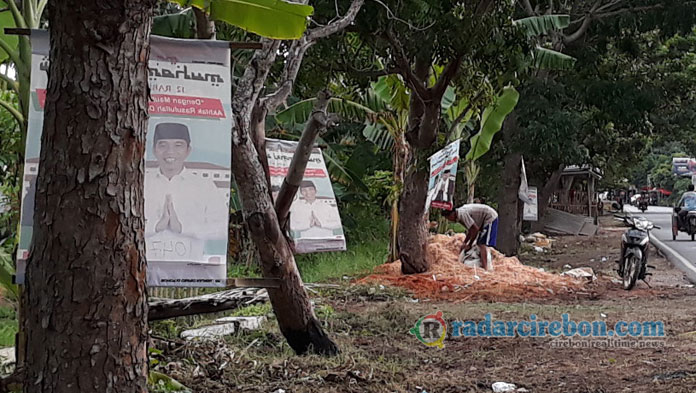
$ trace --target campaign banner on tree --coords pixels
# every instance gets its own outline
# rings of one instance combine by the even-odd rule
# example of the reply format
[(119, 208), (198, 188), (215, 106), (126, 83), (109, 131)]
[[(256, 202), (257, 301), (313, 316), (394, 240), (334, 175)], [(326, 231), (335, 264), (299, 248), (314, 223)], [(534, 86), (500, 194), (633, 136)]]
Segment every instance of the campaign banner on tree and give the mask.
[[(230, 51), (227, 42), (182, 40), (152, 36), (149, 62), (150, 114), (145, 151), (144, 208), (146, 257), (148, 262), (148, 286), (186, 286), (209, 287), (226, 285), (226, 273), (231, 166), (229, 133), (232, 126), (231, 114)], [(17, 279), (23, 283), (26, 260), (29, 256), (32, 233), (35, 185), (39, 162), (40, 145), (47, 80), (49, 37), (46, 31), (32, 31), (32, 51), (31, 102), (25, 164)]]
[[(290, 208), (289, 225), (290, 235), (294, 242), (296, 253), (305, 253), (346, 250), (345, 238), (335, 196), (321, 150), (314, 147), (310, 156), (301, 185)], [(266, 148), (271, 179), (272, 194), (274, 201), (277, 197), (293, 156), (297, 147), (297, 142), (267, 139)]]
[(528, 221), (538, 221), (538, 191), (537, 187), (528, 187), (527, 192), (527, 198), (524, 202), (523, 209), (523, 220)]
[(428, 188), (428, 193), (426, 203), (426, 207), (438, 208), (448, 210), (453, 209), (457, 169), (459, 158), (460, 140), (456, 140), (434, 154), (430, 158), (430, 174)]

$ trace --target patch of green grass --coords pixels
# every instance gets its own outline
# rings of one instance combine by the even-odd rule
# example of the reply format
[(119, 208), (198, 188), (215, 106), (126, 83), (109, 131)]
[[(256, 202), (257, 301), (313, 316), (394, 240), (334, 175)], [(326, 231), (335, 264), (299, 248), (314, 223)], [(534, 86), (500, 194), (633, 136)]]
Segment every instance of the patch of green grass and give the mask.
[(373, 268), (385, 262), (388, 251), (388, 247), (386, 241), (375, 240), (365, 243), (349, 246), (347, 251), (342, 252), (320, 253), (314, 254), (298, 255), (296, 258), (299, 269), (304, 281), (309, 282), (324, 282), (339, 279), (344, 276), (349, 276), (353, 277), (370, 273)]
[(9, 306), (2, 306), (0, 309), (0, 347), (7, 347), (14, 346), (15, 342), (15, 336), (18, 330), (18, 324), (15, 311), (13, 307)]
[(236, 317), (241, 316), (249, 317), (254, 316), (264, 316), (268, 314), (272, 313), (272, 308), (270, 303), (262, 303), (258, 304), (255, 304), (243, 307), (235, 310), (230, 316)]
[[(297, 254), (295, 258), (302, 277), (305, 282), (323, 282), (339, 280), (344, 276), (354, 277), (370, 273), (374, 267), (385, 262), (388, 250), (389, 221), (374, 209), (357, 209), (353, 206), (342, 211), (344, 218), (350, 217), (350, 221), (345, 219), (344, 226), (347, 242), (347, 251), (305, 254)], [(228, 277), (260, 277), (260, 272), (257, 266), (233, 265), (228, 266)]]
[(228, 277), (256, 278), (261, 277), (260, 271), (258, 266), (250, 266), (244, 265), (232, 264), (228, 266)]

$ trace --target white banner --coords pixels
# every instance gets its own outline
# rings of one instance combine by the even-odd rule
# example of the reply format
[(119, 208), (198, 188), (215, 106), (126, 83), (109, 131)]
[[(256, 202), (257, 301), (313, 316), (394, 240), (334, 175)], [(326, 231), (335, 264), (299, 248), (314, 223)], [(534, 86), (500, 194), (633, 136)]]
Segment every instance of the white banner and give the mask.
[(533, 202), (529, 198), (529, 189), (525, 165), (523, 157), (521, 157), (521, 165), (520, 182), (520, 186), (518, 192), (518, 197), (526, 204), (530, 204)]
[(461, 139), (453, 142), (434, 154), (430, 158), (430, 175), (428, 187), (428, 193), (426, 203), (426, 207), (438, 208), (448, 210), (452, 210), (454, 205), (455, 187), (460, 145)]
[[(346, 250), (345, 238), (335, 197), (323, 156), (319, 148), (314, 148), (311, 154), (304, 174), (302, 183), (290, 208), (289, 226), (291, 237), (294, 241), (296, 253), (305, 253), (331, 251), (342, 251)], [(272, 194), (274, 201), (287, 174), (289, 166), (297, 146), (297, 142), (267, 139), (266, 147), (272, 186)]]
[[(226, 285), (226, 260), (228, 237), (229, 202), (231, 175), (230, 145), (231, 115), (230, 50), (227, 42), (167, 39), (152, 36), (149, 63), (150, 115), (145, 152), (145, 173), (144, 188), (146, 257), (148, 261), (148, 286), (187, 286), (206, 287)], [(32, 69), (31, 86), (32, 104), (30, 108), (23, 195), (20, 242), (18, 257), (18, 282), (23, 281), (25, 263), (30, 251), (34, 202), (34, 185), (39, 164), (40, 138), (43, 122), (43, 110), (46, 93), (48, 62), (48, 34), (44, 31), (32, 31)]]
[(528, 221), (538, 221), (538, 192), (537, 187), (528, 187), (527, 197), (523, 207), (523, 220)]

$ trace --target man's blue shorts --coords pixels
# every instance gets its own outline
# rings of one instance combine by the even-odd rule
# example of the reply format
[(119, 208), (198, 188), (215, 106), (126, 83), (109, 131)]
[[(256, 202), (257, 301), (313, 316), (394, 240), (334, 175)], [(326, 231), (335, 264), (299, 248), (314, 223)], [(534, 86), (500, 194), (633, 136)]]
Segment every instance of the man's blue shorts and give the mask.
[(484, 226), (478, 236), (477, 245), (484, 245), (492, 247), (496, 246), (497, 237), (498, 219), (496, 218), (492, 223)]

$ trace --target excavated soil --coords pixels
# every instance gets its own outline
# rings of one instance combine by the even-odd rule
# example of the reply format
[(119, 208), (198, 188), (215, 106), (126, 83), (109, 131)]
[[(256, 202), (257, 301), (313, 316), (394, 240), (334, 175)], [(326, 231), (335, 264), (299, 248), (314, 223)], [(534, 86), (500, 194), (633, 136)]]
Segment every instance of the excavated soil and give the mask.
[(596, 286), (586, 279), (573, 278), (543, 271), (523, 264), (516, 257), (508, 258), (495, 250), (491, 250), (493, 261), (493, 271), (467, 266), (459, 261), (459, 251), (465, 238), (461, 233), (453, 236), (435, 235), (431, 237), (427, 246), (427, 257), (431, 269), (426, 273), (410, 275), (401, 274), (401, 261), (385, 264), (377, 267), (373, 274), (357, 281), (358, 284), (380, 283), (405, 288), (413, 293), (416, 297), (445, 300), (478, 300), (501, 301), (519, 301), (533, 299), (555, 298), (587, 294)]

